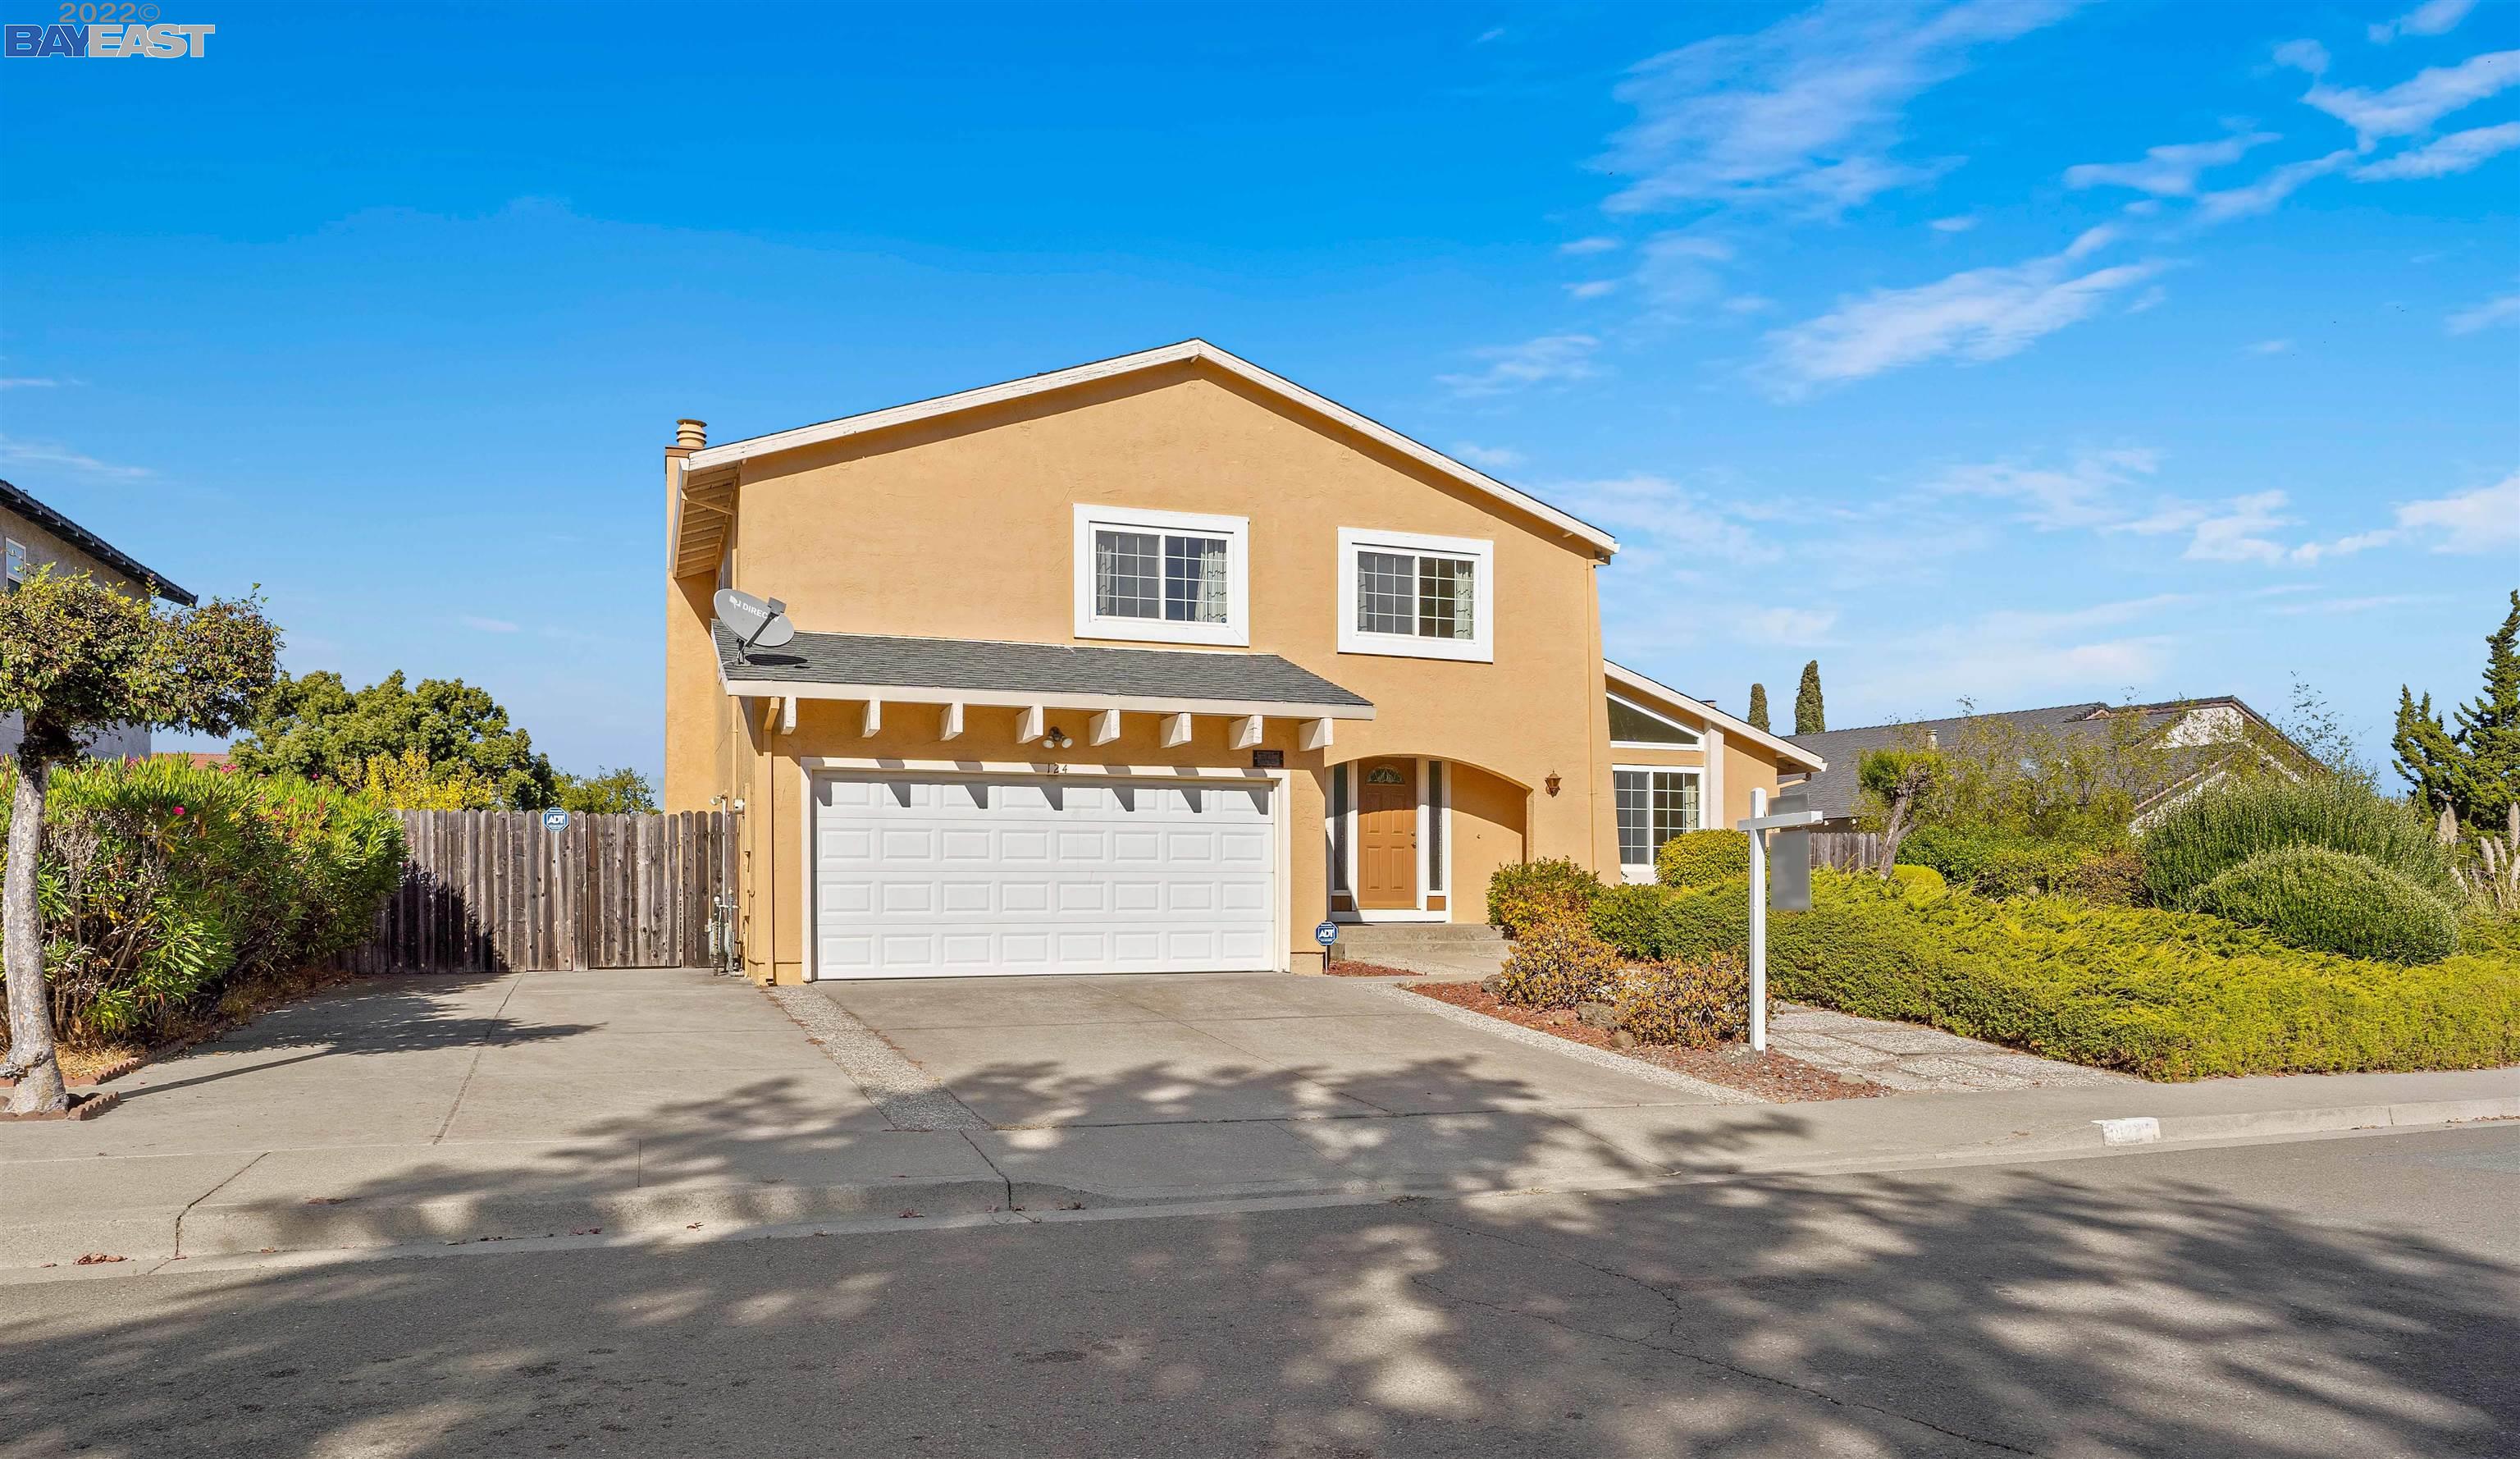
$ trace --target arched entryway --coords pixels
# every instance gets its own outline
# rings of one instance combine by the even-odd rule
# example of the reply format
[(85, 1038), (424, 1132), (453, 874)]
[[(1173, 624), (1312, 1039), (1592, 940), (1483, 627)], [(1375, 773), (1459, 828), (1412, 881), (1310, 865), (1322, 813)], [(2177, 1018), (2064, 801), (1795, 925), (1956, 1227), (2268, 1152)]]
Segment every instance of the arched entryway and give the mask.
[(1484, 922), (1486, 882), (1497, 867), (1524, 857), (1529, 788), (1473, 764), (1431, 756), (1373, 754), (1330, 766), (1326, 824), (1330, 907), (1333, 920), (1345, 922)]

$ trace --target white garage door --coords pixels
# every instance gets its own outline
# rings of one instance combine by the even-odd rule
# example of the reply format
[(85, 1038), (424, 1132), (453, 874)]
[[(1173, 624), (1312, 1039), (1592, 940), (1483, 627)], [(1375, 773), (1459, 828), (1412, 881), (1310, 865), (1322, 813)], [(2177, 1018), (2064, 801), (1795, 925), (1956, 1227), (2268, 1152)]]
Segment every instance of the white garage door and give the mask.
[(1197, 785), (1043, 777), (936, 780), (833, 776), (815, 780), (814, 842), (816, 977), (829, 978), (1254, 970), (1277, 968), (1275, 787), (1269, 782)]

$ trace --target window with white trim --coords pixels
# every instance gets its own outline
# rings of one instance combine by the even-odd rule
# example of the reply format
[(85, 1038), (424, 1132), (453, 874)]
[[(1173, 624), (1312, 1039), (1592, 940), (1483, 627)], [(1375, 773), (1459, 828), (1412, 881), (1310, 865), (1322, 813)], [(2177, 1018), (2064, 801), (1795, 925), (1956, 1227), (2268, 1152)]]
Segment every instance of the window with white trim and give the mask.
[(1702, 739), (1698, 732), (1657, 711), (1648, 709), (1614, 693), (1608, 696), (1607, 713), (1611, 744), (1620, 747), (1682, 750), (1702, 749)]
[(30, 572), (27, 549), (23, 544), (14, 539), (5, 539), (5, 591), (14, 592)]
[(1249, 643), (1247, 614), (1247, 518), (1080, 506), (1075, 509), (1076, 637), (1242, 645)]
[(1494, 592), (1492, 541), (1340, 528), (1338, 646), (1341, 652), (1491, 661)]
[(1693, 768), (1614, 767), (1614, 798), (1622, 872), (1629, 883), (1648, 883), (1653, 880), (1655, 852), (1670, 839), (1701, 828), (1700, 772)]

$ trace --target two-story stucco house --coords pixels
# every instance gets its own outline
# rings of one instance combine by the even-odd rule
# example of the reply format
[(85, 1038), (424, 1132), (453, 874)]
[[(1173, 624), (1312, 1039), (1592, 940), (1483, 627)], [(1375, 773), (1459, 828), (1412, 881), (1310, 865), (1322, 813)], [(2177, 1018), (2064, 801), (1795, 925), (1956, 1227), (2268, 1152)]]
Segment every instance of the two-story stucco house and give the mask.
[[(97, 582), (137, 598), (156, 597), (190, 608), (196, 597), (7, 480), (0, 480), (0, 548), (5, 548), (5, 577), (0, 577), (0, 591), (13, 591), (26, 576), (49, 563), (65, 572), (86, 572)], [(87, 743), (88, 753), (105, 758), (143, 757), (151, 752), (150, 732), (145, 725), (116, 725), (97, 734)], [(19, 714), (0, 715), (0, 754), (15, 751), (22, 730)]]
[[(1320, 968), (1319, 923), (1483, 922), (1489, 875), (1503, 863), (1566, 855), (1611, 878), (1649, 879), (1653, 848), (1671, 834), (1746, 815), (1750, 791), (1822, 759), (1602, 658), (1598, 577), (1618, 548), (1607, 532), (1208, 343), (1193, 342), (716, 446), (689, 420), (667, 453), (666, 809), (743, 805), (741, 935), (756, 979)], [(784, 647), (746, 651), (711, 608), (724, 586), (782, 601), (799, 632)]]

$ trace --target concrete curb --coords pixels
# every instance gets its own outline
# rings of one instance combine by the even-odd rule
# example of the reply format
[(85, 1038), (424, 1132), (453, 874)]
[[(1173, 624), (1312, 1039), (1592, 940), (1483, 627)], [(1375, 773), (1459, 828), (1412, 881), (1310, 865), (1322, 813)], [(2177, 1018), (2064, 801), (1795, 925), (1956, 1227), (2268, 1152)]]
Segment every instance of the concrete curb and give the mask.
[(1688, 1092), (1709, 1103), (1761, 1105), (1771, 1103), (1750, 1092), (1703, 1080), (1640, 1060), (1611, 1053), (1410, 991), (1408, 984), (1394, 982), (1381, 984), (1386, 992), (1416, 1008), (1508, 1040), (1552, 1051), (1592, 1065)]
[(2437, 1125), (2495, 1119), (2520, 1118), (2520, 1096), (2501, 1098), (2408, 1102), (2307, 1109), (2179, 1116), (2132, 1117), (2092, 1120), (2084, 1143), (2120, 1147), (2195, 1141)]

